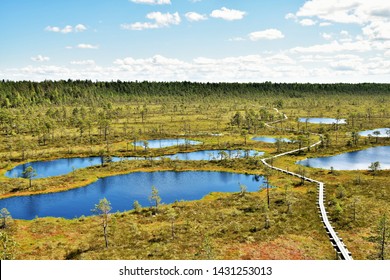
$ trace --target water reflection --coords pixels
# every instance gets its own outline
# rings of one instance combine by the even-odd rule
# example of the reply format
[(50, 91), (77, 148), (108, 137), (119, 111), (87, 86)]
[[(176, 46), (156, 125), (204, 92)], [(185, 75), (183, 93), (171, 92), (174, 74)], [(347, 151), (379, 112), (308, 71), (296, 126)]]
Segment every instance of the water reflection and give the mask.
[(0, 209), (4, 207), (8, 209), (14, 218), (21, 219), (34, 219), (36, 216), (41, 217), (49, 216), (69, 218), (91, 215), (91, 210), (97, 202), (105, 196), (110, 202), (113, 208), (111, 212), (122, 211), (132, 209), (132, 204), (136, 199), (144, 207), (151, 205), (149, 199), (152, 184), (156, 186), (162, 199), (162, 203), (171, 203), (177, 200), (197, 200), (211, 192), (239, 192), (239, 184), (244, 184), (250, 192), (257, 191), (263, 182), (263, 177), (250, 175), (222, 172), (206, 172), (202, 171), (182, 172), (164, 171), (162, 172), (140, 172), (103, 178), (83, 188), (58, 193), (20, 197), (9, 198), (0, 200)]
[(317, 124), (346, 124), (346, 120), (344, 119), (338, 119), (338, 120), (334, 118), (299, 118), (299, 122), (305, 122)]
[[(17, 166), (11, 170), (6, 172), (5, 176), (12, 178), (20, 178), (27, 166), (31, 166), (36, 170), (37, 174), (36, 178), (43, 178), (67, 174), (73, 171), (73, 169), (77, 169), (84, 168), (101, 164), (101, 157), (88, 157), (86, 158), (67, 158), (48, 161), (42, 161), (32, 162)], [(218, 160), (228, 158), (239, 158), (247, 156), (252, 156), (261, 155), (265, 153), (252, 150), (247, 151), (239, 150), (228, 151), (220, 150), (208, 150), (204, 151), (200, 151), (187, 153), (179, 153), (172, 155), (164, 156), (167, 158), (181, 160)], [(127, 157), (123, 158), (119, 157), (113, 157), (111, 161), (117, 162), (123, 160), (132, 160), (143, 159), (145, 158)]]
[(253, 137), (252, 140), (257, 141), (259, 141), (269, 143), (276, 143), (277, 139), (280, 139), (280, 141), (285, 142), (291, 142), (291, 140), (287, 138), (270, 137)]
[[(370, 135), (374, 137), (390, 137), (390, 128), (377, 128), (377, 129), (363, 131), (358, 133), (362, 136), (366, 136)], [(378, 135), (374, 134), (375, 131), (379, 131), (379, 133)]]
[(157, 139), (155, 140), (149, 140), (148, 139), (145, 144), (145, 141), (136, 141), (136, 146), (138, 147), (142, 147), (144, 148), (146, 143), (148, 148), (162, 148), (174, 146), (189, 145), (195, 145), (202, 144), (202, 142), (198, 141), (191, 140), (185, 139)]
[(345, 153), (339, 155), (326, 157), (314, 158), (307, 159), (299, 161), (297, 163), (307, 167), (311, 167), (327, 169), (344, 170), (367, 170), (369, 165), (373, 162), (379, 161), (382, 169), (390, 169), (390, 146), (383, 146), (381, 147), (375, 147), (363, 150)]

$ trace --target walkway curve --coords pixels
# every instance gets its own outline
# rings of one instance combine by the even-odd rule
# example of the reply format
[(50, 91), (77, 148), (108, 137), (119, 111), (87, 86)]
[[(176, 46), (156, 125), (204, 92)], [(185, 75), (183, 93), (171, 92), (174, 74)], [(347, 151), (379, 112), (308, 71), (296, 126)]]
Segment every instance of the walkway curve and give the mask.
[[(319, 141), (309, 146), (282, 153), (271, 157), (266, 158), (261, 160), (264, 165), (272, 169), (294, 176), (298, 177), (306, 181), (312, 182), (318, 184), (318, 200), (317, 204), (320, 212), (320, 216), (333, 246), (337, 253), (339, 258), (343, 260), (353, 260), (351, 254), (342, 241), (342, 239), (338, 237), (337, 233), (332, 226), (328, 218), (326, 209), (324, 205), (325, 189), (325, 184), (322, 182), (290, 171), (275, 167), (266, 162), (267, 160), (294, 153), (303, 150), (305, 150), (320, 144), (322, 142)], [(270, 124), (280, 122), (289, 118), (283, 113), (281, 113), (285, 119), (265, 123), (266, 127), (277, 128), (270, 125)], [(323, 136), (320, 134), (312, 133), (310, 134), (316, 135)], [(280, 113), (277, 107), (273, 109)]]

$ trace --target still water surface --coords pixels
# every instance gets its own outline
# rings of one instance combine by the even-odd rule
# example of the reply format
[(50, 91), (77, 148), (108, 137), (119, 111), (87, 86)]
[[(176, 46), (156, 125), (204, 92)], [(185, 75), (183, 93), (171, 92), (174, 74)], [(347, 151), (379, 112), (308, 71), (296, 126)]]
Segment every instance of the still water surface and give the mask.
[(331, 169), (332, 166), (335, 170), (367, 170), (369, 165), (373, 162), (379, 161), (382, 169), (390, 169), (390, 146), (383, 146), (379, 147), (375, 147), (363, 150), (345, 153), (339, 155), (326, 157), (315, 158), (311, 158), (299, 161), (296, 163), (309, 167), (314, 167), (316, 168)]
[(342, 124), (346, 124), (346, 120), (344, 119), (339, 119), (338, 121), (334, 118), (299, 118), (299, 122), (305, 122), (317, 124), (331, 124), (335, 123)]
[[(378, 128), (376, 129), (363, 131), (358, 133), (360, 134), (358, 135), (364, 136), (368, 136), (370, 134), (374, 137), (390, 137), (390, 128)], [(379, 131), (380, 133), (379, 135), (375, 135), (373, 132), (375, 131)], [(387, 131), (389, 131), (389, 134), (387, 134)]]
[(93, 214), (91, 211), (101, 198), (105, 197), (111, 202), (112, 212), (129, 210), (133, 208), (133, 203), (136, 199), (143, 207), (147, 207), (151, 206), (149, 198), (153, 184), (158, 190), (163, 203), (167, 204), (172, 203), (177, 200), (197, 200), (211, 192), (238, 192), (240, 189), (239, 184), (244, 184), (250, 192), (257, 191), (262, 184), (264, 178), (260, 176), (221, 172), (190, 171), (184, 172), (162, 171), (160, 172), (139, 172), (103, 178), (85, 187), (80, 188), (58, 193), (9, 198), (0, 200), (0, 209), (7, 208), (13, 218), (22, 219), (32, 219), (36, 217), (44, 217), (48, 216), (70, 218), (79, 217), (83, 215), (88, 216)]
[(279, 139), (284, 142), (291, 142), (291, 140), (287, 138), (270, 137), (265, 137), (259, 136), (261, 137), (253, 137), (252, 140), (257, 141), (259, 141), (269, 143), (276, 143), (277, 139)]
[[(156, 139), (154, 140), (147, 140), (148, 146), (150, 148), (162, 148), (174, 146), (187, 145), (195, 145), (202, 144), (202, 142), (198, 141), (191, 140), (185, 139)], [(136, 141), (136, 146), (140, 147), (144, 147), (144, 141)]]
[[(15, 168), (6, 172), (5, 176), (12, 178), (21, 178), (23, 172), (28, 166), (32, 166), (36, 170), (37, 174), (36, 178), (43, 178), (67, 174), (71, 172), (75, 169), (79, 169), (101, 164), (101, 157), (87, 157), (85, 158), (67, 158), (48, 161), (40, 161), (32, 162), (16, 166)], [(185, 153), (181, 153), (165, 156), (167, 158), (182, 160), (216, 160), (227, 157), (228, 158), (241, 158), (249, 156), (261, 155), (265, 153), (252, 150), (245, 151), (243, 150), (225, 150), (226, 154), (221, 154), (222, 150), (207, 150), (205, 151), (201, 151)], [(131, 160), (144, 159), (146, 158), (128, 157), (121, 158), (119, 157), (112, 157), (112, 161), (117, 162), (123, 160)], [(154, 159), (160, 159), (159, 157)]]

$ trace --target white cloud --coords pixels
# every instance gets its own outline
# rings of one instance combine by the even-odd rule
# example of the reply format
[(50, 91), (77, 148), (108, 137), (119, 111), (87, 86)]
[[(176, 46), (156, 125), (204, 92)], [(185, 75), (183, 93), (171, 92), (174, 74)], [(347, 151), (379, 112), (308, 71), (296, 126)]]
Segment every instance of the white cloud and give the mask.
[(365, 65), (362, 64), (363, 59), (358, 56), (354, 55), (339, 55), (335, 57), (333, 61), (329, 64), (332, 69), (338, 71), (351, 71), (358, 72), (362, 71), (365, 72)]
[(213, 10), (210, 16), (214, 18), (218, 18), (230, 21), (235, 20), (241, 20), (246, 14), (246, 12), (232, 9), (229, 9), (225, 7), (220, 8), (222, 9), (217, 10)]
[(330, 26), (333, 24), (329, 22), (321, 22), (319, 25), (321, 27)]
[(390, 73), (390, 58), (385, 56), (377, 55), (368, 58), (364, 58), (358, 55), (340, 53), (335, 55), (330, 53), (296, 55), (282, 52), (274, 52), (271, 54), (236, 56), (220, 58), (198, 57), (188, 61), (156, 55), (152, 57), (142, 58), (125, 57), (116, 59), (112, 65), (104, 67), (98, 65), (92, 60), (72, 61), (68, 67), (51, 65), (35, 66), (27, 66), (22, 68), (2, 69), (2, 78), (14, 80), (41, 80), (50, 79), (54, 80), (65, 79), (85, 79), (109, 81), (118, 79), (128, 81), (142, 80), (155, 81), (190, 81), (213, 82), (260, 82), (264, 81), (285, 82), (386, 82)]
[(171, 1), (169, 0), (130, 0), (131, 2), (139, 4), (143, 4), (158, 5), (171, 4)]
[(47, 26), (45, 29), (47, 31), (51, 32), (67, 34), (67, 33), (71, 33), (73, 30), (72, 26), (68, 25), (63, 28), (62, 29), (58, 27)]
[(316, 21), (312, 20), (313, 19), (309, 19), (305, 18), (307, 19), (303, 19), (298, 22), (303, 26), (312, 26), (316, 24)]
[(207, 20), (207, 16), (205, 15), (200, 14), (195, 12), (189, 12), (185, 14), (185, 18), (186, 17), (188, 21), (193, 22), (198, 21)]
[(78, 44), (77, 47), (77, 48), (82, 49), (97, 49), (100, 47), (96, 45), (87, 44), (83, 43), (82, 44)]
[(61, 32), (61, 29), (58, 27), (47, 26), (45, 29), (46, 31), (55, 32)]
[(45, 56), (39, 55), (35, 56), (37, 57), (31, 57), (31, 60), (37, 62), (45, 62), (50, 60), (50, 58)]
[(234, 38), (230, 38), (229, 41), (236, 42), (241, 41), (245, 41), (245, 38), (239, 37), (232, 37)]
[(34, 67), (30, 65), (19, 69), (11, 69), (19, 72), (18, 75), (23, 76), (31, 76), (31, 75), (36, 76), (49, 77), (47, 76), (54, 77), (52, 78), (57, 77), (57, 79), (63, 75), (68, 75), (72, 73), (66, 68), (58, 66), (54, 66), (50, 65), (48, 66)]
[(164, 14), (160, 12), (153, 12), (146, 15), (147, 19), (153, 20), (153, 22), (138, 22), (130, 24), (122, 24), (121, 29), (134, 30), (155, 29), (160, 28), (167, 27), (171, 25), (177, 25), (181, 22), (181, 18), (177, 12), (173, 14), (169, 13)]
[(348, 52), (353, 51), (360, 52), (371, 51), (372, 47), (368, 41), (362, 41), (350, 42), (340, 43), (337, 41), (332, 41), (331, 43), (314, 45), (306, 47), (296, 47), (291, 49), (290, 52), (295, 53), (325, 53), (344, 52), (344, 51)]
[(82, 32), (88, 29), (83, 24), (79, 24), (74, 27), (70, 25), (67, 25), (63, 28), (58, 27), (54, 26), (47, 26), (45, 29), (45, 31), (51, 32), (60, 33), (66, 34), (74, 32)]
[(80, 24), (79, 24), (75, 26), (75, 31), (78, 32), (82, 32), (88, 29), (84, 26), (86, 25)]
[(268, 63), (277, 64), (295, 64), (295, 61), (290, 57), (285, 54), (281, 53), (279, 54), (274, 55), (270, 56), (266, 56), (268, 57), (265, 59)]
[(327, 33), (323, 33), (321, 34), (322, 36), (325, 40), (328, 40), (332, 39), (332, 34)]
[(75, 65), (95, 65), (95, 61), (93, 60), (80, 60), (78, 61), (71, 61), (70, 64)]
[(285, 15), (285, 19), (289, 20), (290, 19), (294, 19), (295, 20), (297, 18), (295, 14), (291, 13), (289, 13)]
[(319, 24), (323, 26), (328, 22), (350, 24), (357, 24), (362, 26), (362, 31), (363, 35), (370, 40), (390, 40), (390, 5), (389, 1), (381, 0), (342, 0), (311, 0), (304, 3), (295, 14), (296, 17), (314, 17), (326, 21)]
[(370, 39), (379, 40), (390, 40), (390, 21), (375, 21), (362, 28), (363, 34), (366, 36)]
[(71, 33), (73, 31), (73, 27), (69, 25), (65, 26), (61, 31), (61, 33), (67, 34), (65, 33)]
[(309, 0), (311, 1), (306, 1), (304, 5), (300, 8), (296, 14), (296, 16), (301, 17), (317, 17), (324, 20), (341, 23), (360, 23), (363, 19), (359, 17), (356, 13), (357, 8), (363, 3), (368, 1), (364, 0), (346, 0), (342, 1), (336, 0)]
[(280, 39), (284, 38), (284, 36), (282, 32), (276, 29), (268, 29), (261, 31), (253, 32), (248, 35), (250, 40), (254, 41), (263, 40), (261, 39), (270, 40)]

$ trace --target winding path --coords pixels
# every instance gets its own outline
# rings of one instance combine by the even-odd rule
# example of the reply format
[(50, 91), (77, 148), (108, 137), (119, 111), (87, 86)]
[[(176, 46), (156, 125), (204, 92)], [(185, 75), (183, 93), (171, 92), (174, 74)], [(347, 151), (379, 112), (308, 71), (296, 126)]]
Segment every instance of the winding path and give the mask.
[[(321, 140), (309, 146), (301, 148), (286, 152), (267, 158), (261, 160), (263, 164), (272, 169), (294, 176), (298, 177), (306, 181), (318, 184), (318, 197), (317, 208), (319, 208), (320, 216), (333, 246), (337, 253), (339, 258), (343, 260), (353, 260), (351, 254), (346, 247), (341, 238), (339, 238), (337, 233), (332, 226), (328, 218), (326, 209), (324, 205), (325, 190), (325, 186), (323, 182), (283, 169), (275, 167), (266, 162), (268, 160), (290, 154), (313, 147), (320, 144)], [(276, 128), (269, 124), (280, 122), (289, 118), (283, 113), (281, 113), (283, 115), (284, 119), (271, 122), (264, 124), (269, 127)], [(312, 134), (321, 136), (321, 134), (311, 133)], [(279, 113), (280, 113), (277, 108), (273, 108)]]

